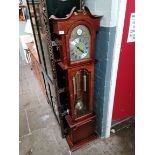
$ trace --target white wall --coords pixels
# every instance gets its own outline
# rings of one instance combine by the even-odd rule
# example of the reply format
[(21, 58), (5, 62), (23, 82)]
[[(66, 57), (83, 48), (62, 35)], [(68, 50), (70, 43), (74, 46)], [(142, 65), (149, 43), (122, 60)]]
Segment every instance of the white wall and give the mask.
[(110, 132), (111, 126), (112, 116), (114, 100), (115, 91), (117, 75), (118, 66), (119, 62), (119, 58), (121, 49), (121, 45), (123, 33), (124, 22), (126, 9), (127, 0), (119, 0), (119, 6), (117, 15), (116, 20), (118, 17), (118, 20), (116, 22), (116, 34), (115, 39), (114, 52), (112, 64), (111, 77), (110, 82), (111, 80), (111, 85), (109, 93), (109, 98), (107, 110), (107, 123), (106, 132), (105, 136), (106, 138), (110, 136)]
[(93, 14), (97, 15), (101, 15), (103, 16), (101, 20), (101, 24), (100, 25), (104, 27), (112, 27), (116, 26), (117, 22), (117, 16), (118, 8), (120, 1), (121, 0), (85, 0), (86, 7), (87, 5), (88, 7), (92, 13)]
[[(110, 80), (110, 85), (104, 88), (104, 89), (106, 92), (105, 98), (108, 98), (103, 100), (105, 104), (103, 110), (103, 118), (101, 123), (102, 127), (101, 126), (102, 130), (101, 135), (105, 137), (106, 138), (110, 136), (111, 123), (112, 119), (113, 102), (114, 98), (115, 89), (117, 74), (118, 64), (120, 51), (120, 47), (121, 43), (122, 35), (123, 30), (125, 13), (126, 7), (126, 1), (128, 0), (85, 0), (86, 4), (92, 13), (93, 14), (99, 15), (103, 15), (100, 26), (103, 27), (107, 27), (111, 29), (115, 28), (116, 26), (116, 36), (109, 35), (112, 37), (114, 37), (115, 41), (114, 50), (109, 52), (113, 53), (112, 57), (110, 58), (112, 62), (111, 66), (113, 66), (109, 69), (107, 70), (111, 72), (109, 82)], [(112, 41), (110, 40), (109, 40), (107, 41), (110, 42)], [(103, 39), (103, 45), (104, 43), (105, 39), (104, 41)], [(110, 61), (108, 61), (107, 66)], [(107, 78), (109, 78), (108, 75)], [(109, 86), (109, 91), (108, 89)]]
[(23, 61), (25, 58), (24, 51), (20, 38), (20, 36), (25, 35), (27, 35), (27, 33), (25, 33), (25, 29), (26, 21), (19, 21), (19, 49), (20, 55)]

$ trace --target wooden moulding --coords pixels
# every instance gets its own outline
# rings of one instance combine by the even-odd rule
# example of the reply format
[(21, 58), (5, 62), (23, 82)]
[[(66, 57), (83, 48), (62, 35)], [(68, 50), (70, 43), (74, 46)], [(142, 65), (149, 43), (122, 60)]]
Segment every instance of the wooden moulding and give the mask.
[[(88, 8), (85, 7), (85, 10), (82, 12), (76, 11), (75, 8), (73, 8), (70, 14), (65, 18), (56, 18), (56, 17), (52, 15), (50, 18), (51, 23), (53, 24), (53, 28), (52, 30), (53, 34), (60, 36), (59, 38), (59, 42), (61, 42), (60, 51), (61, 63), (59, 64), (64, 70), (69, 68), (71, 67), (75, 67), (83, 64), (90, 63), (94, 63), (95, 55), (95, 47), (96, 31), (98, 31), (100, 26), (100, 20), (101, 16), (96, 16), (91, 14)], [(78, 60), (79, 61), (71, 62), (70, 59), (70, 52), (69, 40), (71, 36), (71, 34), (74, 28), (79, 25), (84, 25), (89, 29), (91, 37), (90, 50), (90, 58)]]
[(65, 117), (70, 129), (69, 133), (66, 138), (66, 139), (71, 151), (74, 151), (85, 145), (91, 141), (95, 140), (96, 138), (97, 140), (97, 134), (95, 132), (96, 119), (96, 115), (95, 114), (91, 114), (93, 115), (81, 121), (76, 121), (72, 120), (71, 116), (70, 115), (66, 115), (66, 117)]

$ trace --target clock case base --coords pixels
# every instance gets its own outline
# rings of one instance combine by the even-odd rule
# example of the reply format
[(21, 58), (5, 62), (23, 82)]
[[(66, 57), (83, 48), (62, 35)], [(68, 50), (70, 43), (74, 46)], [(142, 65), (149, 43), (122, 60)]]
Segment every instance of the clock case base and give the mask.
[(95, 133), (96, 119), (96, 115), (94, 114), (90, 114), (92, 115), (88, 117), (81, 121), (80, 119), (80, 121), (76, 121), (72, 120), (71, 116), (70, 115), (66, 115), (66, 117), (65, 117), (67, 122), (69, 126), (69, 133), (66, 138), (66, 139), (71, 151), (74, 151), (78, 149), (84, 145), (96, 139), (97, 139), (97, 134)]
[(97, 139), (97, 135), (95, 132), (94, 134), (83, 140), (82, 140), (79, 142), (75, 144), (73, 144), (69, 136), (66, 137), (66, 139), (70, 149), (72, 152), (75, 151), (80, 148), (84, 146), (85, 145), (86, 145), (92, 141), (96, 140)]

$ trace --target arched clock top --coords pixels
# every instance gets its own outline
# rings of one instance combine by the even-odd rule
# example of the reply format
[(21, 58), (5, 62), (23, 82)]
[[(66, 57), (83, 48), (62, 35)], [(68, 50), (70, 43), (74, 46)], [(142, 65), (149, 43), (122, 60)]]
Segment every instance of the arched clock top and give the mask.
[(67, 17), (63, 18), (59, 18), (54, 15), (52, 15), (48, 18), (52, 20), (62, 21), (67, 20), (75, 16), (80, 15), (89, 16), (91, 18), (101, 18), (101, 16), (95, 15), (92, 14), (88, 8), (88, 7), (85, 6), (83, 11), (80, 11), (76, 10), (76, 7), (73, 7), (70, 13), (65, 16)]
[(66, 17), (64, 18), (59, 18), (54, 15), (51, 15), (49, 18), (49, 19), (59, 21), (63, 21), (69, 19), (75, 11), (76, 7), (73, 7), (70, 13), (71, 14), (66, 15)]
[(63, 35), (67, 34), (71, 26), (71, 25), (75, 24), (75, 22), (79, 21), (83, 21), (88, 23), (93, 26), (92, 27), (93, 30), (91, 31), (97, 31), (99, 29), (100, 25), (100, 20), (101, 16), (93, 15), (91, 13), (87, 7), (82, 11), (80, 11), (76, 10), (75, 6), (71, 11), (70, 14), (69, 14), (64, 18), (57, 18), (57, 17), (53, 15), (49, 16), (51, 17), (49, 18), (53, 25), (53, 33), (55, 33), (59, 35)]

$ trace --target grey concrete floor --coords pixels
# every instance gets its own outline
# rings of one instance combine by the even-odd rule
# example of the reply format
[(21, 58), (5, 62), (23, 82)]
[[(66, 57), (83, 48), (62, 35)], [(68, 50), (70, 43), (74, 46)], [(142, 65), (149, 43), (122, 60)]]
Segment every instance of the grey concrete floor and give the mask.
[(22, 155), (71, 155), (69, 154), (76, 155), (134, 155), (134, 128), (125, 129), (112, 136), (106, 140), (100, 139), (96, 140), (76, 151), (71, 153), (67, 144), (66, 140), (61, 138), (60, 130), (53, 113), (51, 109), (41, 91), (37, 81), (34, 76), (32, 71), (31, 71), (29, 66), (24, 61), (20, 60), (20, 88), (20, 93), (19, 99), (20, 97), (19, 110), (19, 154)]

